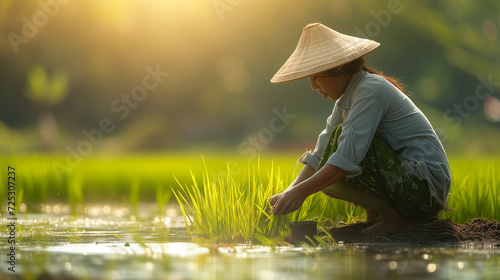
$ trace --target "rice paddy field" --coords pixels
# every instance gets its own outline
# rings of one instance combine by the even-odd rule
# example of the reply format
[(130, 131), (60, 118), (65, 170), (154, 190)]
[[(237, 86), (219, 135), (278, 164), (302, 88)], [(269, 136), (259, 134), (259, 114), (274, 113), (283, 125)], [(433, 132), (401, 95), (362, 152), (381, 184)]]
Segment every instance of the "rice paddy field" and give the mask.
[[(460, 244), (455, 246), (419, 247), (406, 244), (345, 244), (328, 236), (317, 240), (317, 246), (290, 244), (288, 223), (293, 221), (316, 220), (320, 230), (333, 225), (349, 224), (358, 219), (364, 219), (364, 209), (318, 194), (309, 197), (301, 209), (289, 215), (276, 217), (269, 214), (268, 197), (284, 190), (302, 167), (296, 164), (296, 155), (274, 153), (250, 162), (230, 153), (197, 154), (186, 152), (149, 155), (131, 155), (112, 159), (88, 158), (72, 163), (62, 156), (45, 155), (3, 158), (0, 178), (5, 186), (0, 194), (2, 239), (0, 250), (2, 257), (1, 279), (327, 279), (498, 279), (500, 275), (500, 249), (497, 244)], [(461, 224), (477, 217), (499, 220), (500, 158), (451, 158), (452, 184), (448, 205), (454, 210), (441, 214)]]

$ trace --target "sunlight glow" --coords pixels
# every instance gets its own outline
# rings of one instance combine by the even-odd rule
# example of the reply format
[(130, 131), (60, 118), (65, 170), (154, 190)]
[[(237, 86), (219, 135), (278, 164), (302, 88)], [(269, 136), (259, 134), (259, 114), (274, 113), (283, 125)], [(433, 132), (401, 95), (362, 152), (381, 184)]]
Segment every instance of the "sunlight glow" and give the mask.
[[(54, 246), (47, 248), (47, 252), (54, 252), (74, 254), (102, 255), (125, 254), (125, 255), (132, 254), (163, 254), (181, 257), (186, 257), (205, 254), (209, 253), (209, 249), (189, 242), (177, 242), (173, 243), (166, 243), (162, 244), (158, 243), (151, 243), (145, 244), (131, 243), (127, 246), (118, 246), (114, 243), (67, 244), (59, 246)], [(71, 268), (71, 264), (69, 263), (64, 266)], [(148, 267), (146, 263), (146, 268)]]
[(494, 41), (497, 39), (498, 35), (498, 29), (494, 22), (489, 19), (485, 19), (483, 22), (482, 27), (482, 31), (483, 33), (489, 40)]
[(245, 91), (250, 86), (251, 80), (250, 72), (245, 68), (243, 59), (239, 57), (235, 56), (226, 56), (218, 61), (215, 67), (216, 71), (221, 78), (224, 86), (227, 91), (235, 93), (239, 93)]
[(22, 213), (25, 213), (27, 211), (27, 207), (25, 203), (23, 203), (19, 206), (21, 207), (19, 208)]
[(432, 273), (436, 271), (437, 267), (438, 266), (434, 263), (429, 263), (427, 266), (427, 271), (430, 273)]
[(108, 205), (104, 205), (102, 209), (104, 214), (106, 215), (110, 215), (111, 213), (111, 207)]
[(55, 214), (57, 214), (61, 213), (62, 209), (60, 205), (58, 204), (57, 204), (53, 206), (53, 210)]
[(185, 256), (189, 256), (203, 254), (210, 252), (208, 248), (199, 247), (195, 244), (191, 243), (178, 242), (176, 243), (168, 243), (164, 252), (170, 255)]
[(69, 262), (65, 262), (64, 266), (67, 271), (71, 271), (72, 269), (72, 264)]
[(146, 270), (151, 271), (152, 271), (154, 267), (153, 263), (149, 262), (146, 262), (145, 265)]
[(262, 280), (270, 280), (275, 279), (275, 273), (273, 271), (265, 269), (266, 270), (262, 270), (259, 274), (259, 276), (260, 276)]

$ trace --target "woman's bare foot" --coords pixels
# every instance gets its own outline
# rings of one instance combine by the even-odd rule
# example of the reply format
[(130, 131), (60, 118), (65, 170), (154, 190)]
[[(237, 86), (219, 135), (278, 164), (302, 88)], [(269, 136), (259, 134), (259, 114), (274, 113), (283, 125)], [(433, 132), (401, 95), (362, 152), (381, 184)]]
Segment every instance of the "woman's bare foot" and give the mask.
[(387, 209), (378, 211), (382, 219), (382, 221), (361, 231), (362, 234), (371, 234), (379, 232), (380, 233), (395, 233), (400, 232), (407, 228), (407, 227), (411, 226), (411, 221), (408, 219), (402, 216), (393, 208)]

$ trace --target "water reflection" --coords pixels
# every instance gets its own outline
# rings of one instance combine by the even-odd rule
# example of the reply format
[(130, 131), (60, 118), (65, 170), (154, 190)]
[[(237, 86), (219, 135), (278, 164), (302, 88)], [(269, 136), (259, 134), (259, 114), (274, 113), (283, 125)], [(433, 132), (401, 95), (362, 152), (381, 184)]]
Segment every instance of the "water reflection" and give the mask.
[[(348, 245), (343, 248), (334, 247), (327, 249), (322, 248), (290, 247), (275, 248), (248, 246), (212, 249), (188, 242), (176, 242), (172, 243), (124, 244), (110, 243), (70, 244), (30, 250), (35, 252), (42, 251), (47, 254), (51, 263), (56, 260), (64, 265), (57, 270), (57, 265), (51, 267), (54, 273), (77, 273), (74, 271), (95, 270), (93, 274), (102, 276), (111, 264), (114, 270), (129, 275), (137, 274), (140, 270), (141, 279), (156, 279), (165, 275), (179, 279), (496, 279), (499, 272), (499, 251), (490, 252), (491, 258), (487, 258), (485, 253), (481, 258), (483, 249), (476, 252), (462, 252), (459, 248), (431, 249), (434, 261), (425, 260), (419, 252), (420, 248), (389, 248), (385, 247)], [(23, 252), (30, 252), (26, 248)], [(120, 275), (116, 279), (123, 279)]]
[[(85, 216), (75, 217), (55, 213), (54, 205), (50, 205), (50, 214), (27, 214), (18, 220), (21, 226), (17, 252), (19, 273), (25, 275), (46, 273), (64, 279), (70, 275), (79, 278), (105, 279), (296, 279), (497, 279), (500, 275), (500, 250), (496, 244), (479, 247), (474, 244), (465, 244), (460, 247), (413, 247), (366, 244), (338, 244), (329, 248), (291, 247), (268, 247), (262, 246), (202, 244), (193, 243), (183, 227), (178, 227), (183, 219), (176, 215), (132, 218), (112, 215), (117, 207), (100, 206), (101, 215), (95, 217), (90, 210)], [(166, 213), (181, 213), (170, 208)], [(5, 251), (7, 244), (1, 244), (0, 250)], [(6, 216), (1, 216), (2, 223), (6, 224)], [(1, 270), (0, 279), (4, 276)]]

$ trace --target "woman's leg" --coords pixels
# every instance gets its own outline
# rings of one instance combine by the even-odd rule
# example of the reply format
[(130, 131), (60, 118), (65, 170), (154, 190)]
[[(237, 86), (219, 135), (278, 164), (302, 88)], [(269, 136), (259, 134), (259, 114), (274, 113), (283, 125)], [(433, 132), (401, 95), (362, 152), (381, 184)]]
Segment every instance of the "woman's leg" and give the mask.
[[(412, 220), (420, 219), (432, 214), (436, 205), (431, 197), (426, 183), (406, 174), (401, 168), (402, 158), (388, 146), (378, 139), (374, 138), (364, 159), (360, 164), (363, 171), (361, 175), (344, 180), (323, 190), (328, 195), (346, 200), (367, 209), (367, 220), (372, 222), (376, 220), (376, 213), (380, 214), (382, 222), (378, 225), (366, 230), (367, 233), (378, 231), (392, 232), (401, 230), (410, 225)], [(338, 147), (338, 139), (342, 130), (340, 125), (332, 133), (329, 144), (324, 153), (318, 169), (322, 167)]]
[(377, 232), (390, 233), (399, 232), (411, 225), (411, 220), (403, 216), (393, 207), (390, 201), (368, 191), (346, 182), (342, 182), (331, 186), (324, 190), (324, 193), (329, 196), (348, 201), (366, 209), (367, 217), (366, 222), (373, 223), (376, 224), (362, 231), (362, 233), (369, 234)]
[(411, 221), (407, 218), (403, 216), (397, 211), (393, 207), (381, 210), (377, 210), (380, 215), (382, 220), (374, 225), (363, 230), (360, 232), (366, 234), (370, 234), (378, 232), (387, 233), (394, 233), (399, 232), (412, 225)]
[(322, 190), (326, 195), (335, 198), (341, 199), (352, 203), (365, 209), (376, 211), (383, 209), (391, 208), (391, 204), (389, 200), (371, 192), (361, 188), (351, 183), (346, 182), (344, 178), (344, 180)]

